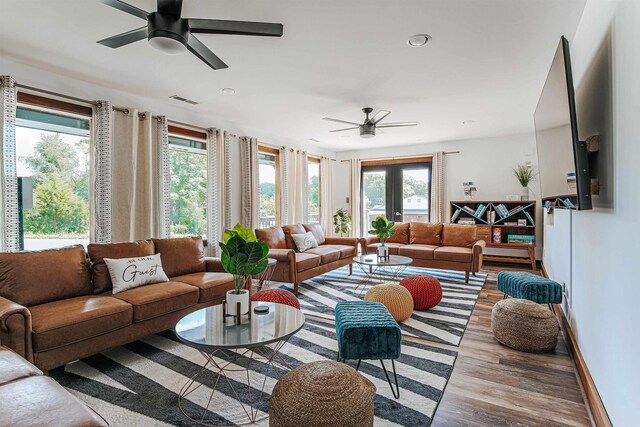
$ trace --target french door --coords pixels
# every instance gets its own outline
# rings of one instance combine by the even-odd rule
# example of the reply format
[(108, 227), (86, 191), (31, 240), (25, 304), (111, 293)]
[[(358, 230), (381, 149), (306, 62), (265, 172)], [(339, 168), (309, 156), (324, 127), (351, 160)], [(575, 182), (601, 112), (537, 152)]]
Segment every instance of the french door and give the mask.
[(372, 220), (379, 215), (385, 215), (390, 221), (399, 222), (429, 222), (430, 216), (431, 166), (431, 162), (418, 162), (412, 163), (376, 164), (362, 166), (361, 186), (362, 216), (362, 234), (366, 235)]

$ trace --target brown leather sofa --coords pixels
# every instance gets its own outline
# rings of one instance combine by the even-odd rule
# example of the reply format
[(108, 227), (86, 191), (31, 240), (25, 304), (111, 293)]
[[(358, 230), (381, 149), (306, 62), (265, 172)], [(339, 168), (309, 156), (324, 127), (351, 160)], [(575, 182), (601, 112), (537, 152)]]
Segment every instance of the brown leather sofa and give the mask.
[[(226, 291), (233, 288), (233, 277), (223, 271), (219, 260), (204, 257), (202, 238), (157, 239), (134, 242), (88, 245), (88, 256), (82, 246), (30, 252), (0, 253), (0, 342), (45, 371), (131, 341), (174, 327), (178, 320), (190, 312), (219, 303), (223, 300)], [(112, 295), (112, 284), (104, 258), (126, 258), (150, 255), (160, 253), (163, 267), (170, 281), (162, 283), (146, 285)]]
[[(454, 224), (427, 223), (409, 222), (395, 225), (396, 233), (386, 241), (390, 254), (407, 256), (413, 259), (412, 265), (416, 266), (461, 271), (465, 271), (465, 280), (468, 284), (470, 272), (476, 273), (481, 270), (483, 250), (486, 245), (485, 240), (478, 240), (476, 234), (476, 227)], [(380, 243), (378, 238), (371, 237), (363, 240), (362, 244), (367, 253), (375, 253)]]
[(0, 412), (0, 426), (26, 427), (45, 426), (90, 427), (101, 427), (109, 425), (105, 420), (51, 378), (43, 376), (43, 372), (6, 347), (0, 345)]
[[(298, 295), (298, 283), (349, 264), (351, 274), (352, 260), (357, 252), (358, 239), (343, 237), (326, 237), (323, 228), (318, 224), (295, 224), (254, 230), (259, 241), (265, 242), (269, 248), (269, 257), (277, 260), (272, 280), (294, 284), (294, 293)], [(301, 234), (311, 231), (320, 246), (303, 252), (297, 252), (291, 234)]]

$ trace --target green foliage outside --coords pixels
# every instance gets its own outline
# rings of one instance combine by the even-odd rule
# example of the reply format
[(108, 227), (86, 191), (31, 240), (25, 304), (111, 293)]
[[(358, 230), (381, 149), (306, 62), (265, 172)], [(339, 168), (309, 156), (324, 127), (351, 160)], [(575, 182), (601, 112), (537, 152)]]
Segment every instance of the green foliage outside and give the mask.
[(177, 237), (187, 235), (206, 235), (207, 228), (206, 219), (206, 210), (207, 196), (206, 192), (207, 182), (207, 174), (206, 155), (171, 149), (169, 151), (171, 176), (170, 187), (171, 211), (171, 237)]
[[(363, 187), (365, 198), (365, 209), (370, 209), (377, 206), (385, 206), (385, 193), (386, 195), (385, 180), (386, 176), (382, 173), (371, 173), (369, 174), (365, 174), (365, 178), (363, 180)], [(411, 197), (416, 195), (424, 197), (428, 197), (428, 186), (426, 180), (418, 180), (412, 177), (406, 177), (403, 181), (403, 198)]]
[(275, 220), (276, 212), (276, 188), (274, 183), (262, 182), (259, 187), (260, 202), (259, 209), (259, 214), (261, 218), (269, 217), (273, 217)]
[(319, 183), (319, 176), (315, 175), (310, 177), (309, 181), (308, 190), (308, 214), (310, 215), (315, 214), (319, 214), (319, 190), (320, 192)]

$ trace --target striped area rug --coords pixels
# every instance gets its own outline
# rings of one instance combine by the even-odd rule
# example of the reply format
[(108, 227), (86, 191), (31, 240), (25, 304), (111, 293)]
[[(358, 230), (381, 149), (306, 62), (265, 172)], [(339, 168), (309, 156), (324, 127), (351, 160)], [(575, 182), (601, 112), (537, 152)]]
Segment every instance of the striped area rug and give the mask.
[[(113, 426), (188, 426), (193, 425), (177, 408), (177, 392), (197, 371), (205, 361), (198, 351), (179, 342), (171, 332), (165, 332), (74, 362), (50, 372), (50, 376), (64, 386), (98, 412)], [(375, 426), (429, 426), (452, 371), (457, 352), (404, 341), (401, 356), (396, 362), (400, 388), (400, 400), (394, 399), (379, 362), (363, 362), (359, 371), (376, 385), (375, 410)], [(279, 353), (282, 359), (293, 368), (309, 362), (326, 359), (335, 360), (337, 346), (334, 325), (328, 322), (308, 319), (304, 328), (291, 338)], [(247, 420), (229, 387), (221, 380), (209, 407), (210, 419), (221, 425), (233, 425)], [(268, 397), (259, 407), (259, 419), (267, 416), (270, 393), (279, 377), (286, 373), (285, 369), (267, 370), (263, 363), (253, 361), (250, 370), (262, 384), (262, 378), (257, 373), (268, 373), (265, 391)], [(207, 375), (201, 380), (202, 386), (188, 397), (188, 408), (197, 411), (205, 407), (215, 380), (214, 375)], [(236, 387), (246, 383), (246, 371), (240, 371), (230, 377)], [(240, 398), (247, 402), (246, 388), (239, 390)], [(265, 419), (253, 425), (267, 427), (269, 421)]]
[[(411, 318), (399, 325), (405, 335), (458, 346), (466, 328), (480, 291), (486, 279), (486, 274), (479, 273), (475, 276), (470, 276), (469, 283), (465, 283), (464, 272), (416, 267), (409, 267), (400, 275), (400, 279), (412, 274), (429, 274), (439, 279), (443, 289), (443, 299), (437, 306), (427, 310), (415, 310)], [(298, 296), (302, 311), (311, 315), (331, 320), (335, 319), (335, 305), (341, 301), (353, 301), (362, 300), (370, 285), (357, 287), (364, 277), (363, 271), (354, 264), (352, 276), (348, 274), (348, 268), (344, 267), (300, 283)], [(280, 287), (291, 290), (292, 284), (279, 284)]]

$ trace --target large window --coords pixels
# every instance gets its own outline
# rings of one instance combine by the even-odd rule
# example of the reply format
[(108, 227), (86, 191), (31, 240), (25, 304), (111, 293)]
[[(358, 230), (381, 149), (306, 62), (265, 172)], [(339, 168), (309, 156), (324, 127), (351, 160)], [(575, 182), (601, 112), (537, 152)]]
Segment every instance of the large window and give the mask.
[(308, 199), (307, 220), (308, 223), (320, 223), (319, 213), (320, 215), (320, 158), (310, 157), (309, 156), (307, 164), (308, 185), (307, 190)]
[(205, 141), (172, 134), (169, 138), (169, 151), (171, 178), (170, 189), (171, 211), (171, 237), (177, 237), (191, 235), (206, 236), (207, 230), (206, 210), (207, 202), (207, 157)]
[(265, 228), (280, 225), (279, 192), (278, 168), (279, 166), (278, 150), (268, 147), (260, 146), (258, 156), (259, 169), (258, 173), (259, 179), (259, 200), (260, 228)]
[(22, 224), (20, 236), (21, 249), (34, 250), (61, 247), (74, 244), (82, 244), (86, 246), (89, 242), (90, 226), (90, 117), (35, 107), (28, 105), (19, 105), (16, 114), (16, 145), (18, 182), (22, 193), (19, 202), (19, 211)]

